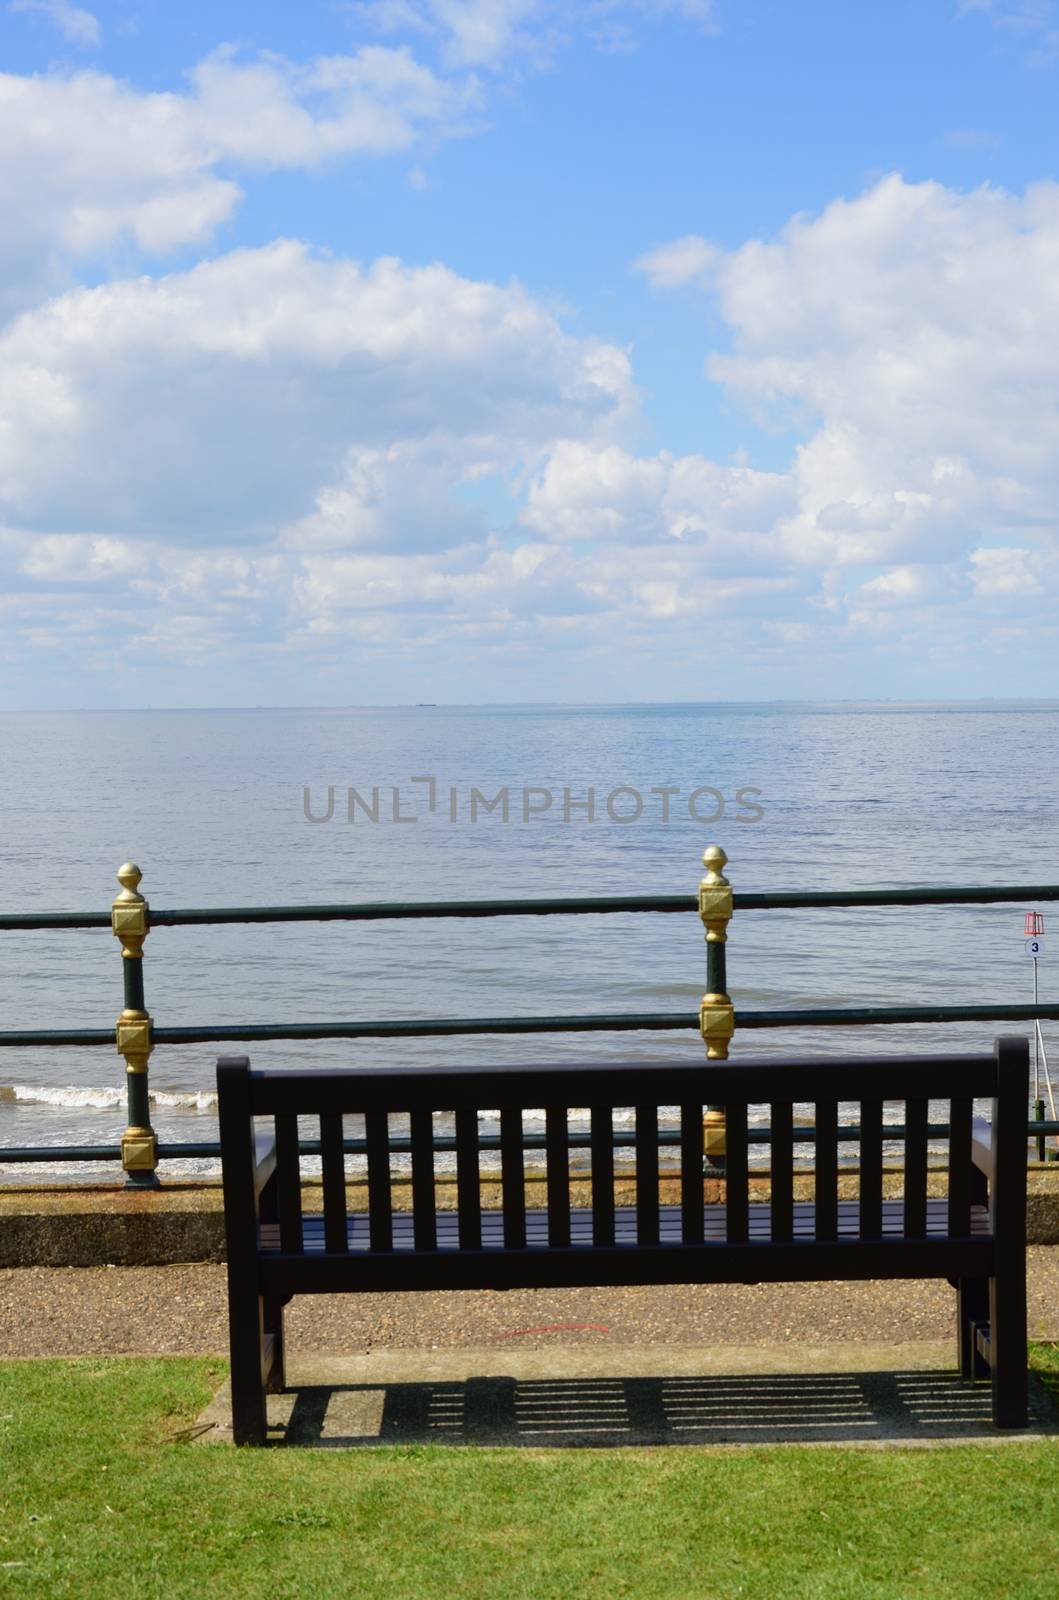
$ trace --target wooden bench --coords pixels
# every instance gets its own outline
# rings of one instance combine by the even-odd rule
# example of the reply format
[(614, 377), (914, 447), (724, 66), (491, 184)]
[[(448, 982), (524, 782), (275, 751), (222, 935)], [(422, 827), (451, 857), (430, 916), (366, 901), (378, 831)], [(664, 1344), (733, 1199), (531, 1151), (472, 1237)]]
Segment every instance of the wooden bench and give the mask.
[[(991, 1372), (993, 1420), (999, 1428), (1024, 1427), (1027, 1419), (1025, 1244), (1028, 1047), (1024, 1039), (1002, 1038), (991, 1054), (755, 1061), (736, 1064), (630, 1063), (368, 1070), (251, 1070), (247, 1057), (221, 1058), (218, 1079), (227, 1243), (233, 1420), (236, 1443), (265, 1442), (267, 1393), (284, 1387), (283, 1306), (294, 1294), (574, 1286), (773, 1282), (945, 1278), (957, 1289), (958, 1360), (967, 1379)], [(705, 1104), (724, 1105), (727, 1114), (726, 1203), (703, 1205), (702, 1121)], [(748, 1106), (770, 1106), (772, 1195), (768, 1204), (751, 1202), (748, 1180)], [(323, 1176), (323, 1215), (302, 1212), (298, 1117), (319, 1119)], [(545, 1206), (526, 1206), (523, 1111), (545, 1108)], [(883, 1199), (884, 1103), (904, 1102), (904, 1199)], [(859, 1101), (859, 1200), (838, 1199), (839, 1105)], [(591, 1135), (590, 1206), (572, 1206), (568, 1107), (588, 1110)], [(502, 1207), (486, 1209), (481, 1201), (479, 1113), (499, 1111)], [(679, 1108), (680, 1204), (660, 1204), (659, 1107)], [(946, 1102), (949, 1188), (943, 1200), (927, 1197), (928, 1101)], [(794, 1200), (795, 1104), (815, 1105), (814, 1201)], [(437, 1209), (435, 1112), (454, 1113), (457, 1210)], [(348, 1214), (343, 1140), (364, 1128), (368, 1210)], [(400, 1118), (410, 1141), (411, 1211), (393, 1208), (390, 1118)], [(615, 1204), (615, 1141), (635, 1156), (635, 1205)], [(614, 1130), (614, 1108), (635, 1108), (631, 1131)], [(973, 1121), (974, 1099), (992, 1101), (990, 1123)], [(363, 1119), (347, 1131), (342, 1118)]]

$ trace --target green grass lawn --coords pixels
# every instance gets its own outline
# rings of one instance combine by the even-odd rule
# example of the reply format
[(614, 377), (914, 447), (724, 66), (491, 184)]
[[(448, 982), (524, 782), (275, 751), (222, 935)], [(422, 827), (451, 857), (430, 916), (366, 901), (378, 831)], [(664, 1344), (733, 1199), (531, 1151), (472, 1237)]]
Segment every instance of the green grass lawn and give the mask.
[[(253, 1451), (195, 1445), (180, 1437), (225, 1375), (221, 1362), (206, 1360), (86, 1359), (0, 1363), (0, 1595), (122, 1597), (361, 1596), (386, 1600), (569, 1600), (582, 1596), (679, 1600), (718, 1597), (1014, 1597), (1054, 1596), (1059, 1552), (1059, 1450), (1048, 1442), (873, 1451), (782, 1447), (731, 1452), (690, 1448), (587, 1450), (485, 1450), (434, 1446), (353, 1451)], [(1059, 1389), (1059, 1351), (1036, 1346), (1033, 1362)]]

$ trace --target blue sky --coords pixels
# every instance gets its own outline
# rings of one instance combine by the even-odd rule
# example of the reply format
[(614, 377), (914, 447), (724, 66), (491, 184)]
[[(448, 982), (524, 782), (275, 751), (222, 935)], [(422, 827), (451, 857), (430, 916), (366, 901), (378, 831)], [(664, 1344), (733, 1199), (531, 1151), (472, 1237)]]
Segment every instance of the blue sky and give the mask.
[(11, 706), (1022, 695), (1055, 693), (1059, 428), (1059, 188), (1055, 185), (1059, 9), (1051, 0), (786, 5), (740, 0), (373, 0), (351, 4), (74, 5), (71, 0), (14, 0), (0, 11), (0, 196), (0, 704)]

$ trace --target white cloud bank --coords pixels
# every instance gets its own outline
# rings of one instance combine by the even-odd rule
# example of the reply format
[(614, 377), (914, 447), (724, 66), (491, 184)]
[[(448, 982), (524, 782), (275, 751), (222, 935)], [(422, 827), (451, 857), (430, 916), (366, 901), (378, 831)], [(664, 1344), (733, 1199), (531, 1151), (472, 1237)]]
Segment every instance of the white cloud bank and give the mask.
[[(636, 398), (626, 351), (573, 336), (523, 289), (470, 281), (443, 268), (323, 260), (295, 242), (227, 255), (188, 272), (71, 292), (17, 319), (0, 338), (0, 556), (17, 590), (7, 614), (48, 647), (76, 617), (83, 651), (113, 665), (108, 633), (128, 648), (189, 661), (243, 647), (334, 665), (360, 651), (489, 649), (501, 665), (529, 649), (583, 694), (608, 694), (616, 662), (706, 663), (711, 653), (759, 657), (782, 693), (792, 673), (836, 693), (854, 656), (893, 682), (894, 660), (990, 676), (1015, 632), (1054, 653), (1059, 479), (1059, 185), (1039, 184), (1020, 197), (987, 188), (970, 194), (892, 177), (728, 254), (685, 238), (647, 253), (655, 283), (679, 286), (707, 271), (732, 347), (709, 358), (707, 375), (761, 420), (799, 418), (805, 436), (783, 471), (634, 449)], [(98, 628), (86, 623), (85, 592), (98, 594)], [(696, 692), (677, 666), (667, 692)], [(576, 680), (555, 662), (581, 660)]]
[(425, 470), (432, 497), (484, 473), (513, 470), (571, 430), (587, 436), (617, 425), (633, 404), (627, 358), (614, 346), (572, 338), (522, 289), (469, 281), (440, 266), (412, 268), (384, 258), (365, 270), (352, 262), (317, 258), (299, 243), (281, 241), (265, 249), (234, 252), (184, 273), (75, 291), (15, 320), (0, 337), (0, 519), (41, 532), (92, 530), (195, 544), (270, 540), (293, 518), (307, 518), (299, 533), (305, 542), (387, 543), (415, 535), (386, 517), (387, 497), (417, 505), (423, 543), (438, 543), (429, 503), (408, 486)]

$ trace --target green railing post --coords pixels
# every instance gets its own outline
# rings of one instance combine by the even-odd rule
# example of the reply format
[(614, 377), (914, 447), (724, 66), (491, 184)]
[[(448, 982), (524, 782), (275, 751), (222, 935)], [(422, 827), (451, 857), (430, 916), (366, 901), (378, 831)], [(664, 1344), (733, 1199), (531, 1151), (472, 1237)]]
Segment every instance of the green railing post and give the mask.
[[(705, 930), (707, 961), (707, 993), (703, 996), (699, 1013), (699, 1024), (708, 1060), (726, 1060), (734, 1030), (734, 1008), (727, 992), (726, 955), (727, 928), (733, 912), (733, 894), (731, 886), (723, 871), (728, 859), (723, 849), (712, 844), (704, 851), (703, 864), (707, 870), (699, 886), (698, 908)], [(707, 1166), (723, 1166), (725, 1153), (725, 1116), (723, 1107), (708, 1106), (704, 1115), (703, 1146)]]
[(137, 865), (125, 862), (116, 875), (123, 888), (112, 904), (111, 917), (112, 933), (120, 940), (123, 965), (124, 1008), (116, 1023), (117, 1051), (125, 1058), (129, 1125), (121, 1139), (121, 1157), (128, 1187), (159, 1187), (156, 1171), (158, 1163), (157, 1140), (150, 1122), (148, 1077), (148, 1059), (154, 1044), (151, 1035), (152, 1020), (145, 1009), (143, 977), (143, 944), (149, 931), (147, 902), (137, 889), (143, 875)]

